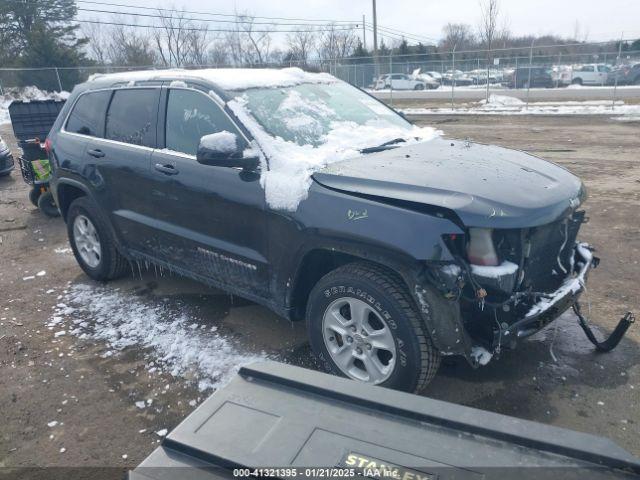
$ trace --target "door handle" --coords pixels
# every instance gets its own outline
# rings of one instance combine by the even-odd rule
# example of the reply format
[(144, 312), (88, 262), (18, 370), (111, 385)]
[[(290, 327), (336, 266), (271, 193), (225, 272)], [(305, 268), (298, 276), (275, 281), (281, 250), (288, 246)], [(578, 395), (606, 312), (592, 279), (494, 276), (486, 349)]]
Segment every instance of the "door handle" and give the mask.
[(164, 165), (159, 163), (156, 163), (154, 167), (156, 170), (162, 173), (169, 175), (174, 175), (179, 173), (179, 172), (173, 165), (169, 164)]
[(95, 158), (101, 158), (105, 156), (105, 153), (99, 149), (93, 149), (88, 151), (87, 153), (91, 156)]

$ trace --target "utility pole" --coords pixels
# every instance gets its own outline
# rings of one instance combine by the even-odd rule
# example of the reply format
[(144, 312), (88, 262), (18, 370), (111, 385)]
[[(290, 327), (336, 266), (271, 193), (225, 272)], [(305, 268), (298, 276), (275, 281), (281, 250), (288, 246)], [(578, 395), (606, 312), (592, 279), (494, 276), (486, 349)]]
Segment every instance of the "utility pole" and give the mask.
[(378, 57), (377, 56), (378, 51), (377, 32), (377, 21), (376, 4), (376, 0), (372, 0), (373, 6), (373, 44), (374, 56)]
[(377, 21), (376, 4), (376, 0), (372, 0), (373, 12), (373, 51), (376, 77), (379, 76), (378, 52), (377, 31)]
[(362, 18), (362, 26), (363, 44), (363, 48), (366, 52), (366, 35), (365, 20), (365, 16), (363, 13)]

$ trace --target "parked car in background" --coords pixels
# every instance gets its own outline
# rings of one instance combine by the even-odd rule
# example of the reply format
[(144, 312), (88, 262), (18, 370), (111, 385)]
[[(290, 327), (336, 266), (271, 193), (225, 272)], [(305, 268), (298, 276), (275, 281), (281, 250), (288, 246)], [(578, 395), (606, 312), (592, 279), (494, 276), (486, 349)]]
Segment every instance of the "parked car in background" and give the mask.
[(640, 85), (640, 63), (636, 63), (629, 65), (624, 65), (614, 69), (608, 73), (607, 83), (611, 85), (616, 84), (616, 76), (617, 78), (617, 83), (621, 85)]
[(477, 69), (467, 73), (466, 76), (472, 79), (474, 85), (486, 85), (487, 81), (487, 77), (490, 84), (498, 83), (498, 79), (497, 75), (495, 71), (489, 70), (489, 74), (487, 75), (487, 69)]
[(378, 81), (376, 82), (375, 89), (415, 90), (424, 90), (428, 88), (427, 83), (421, 79), (417, 79), (405, 74), (387, 74), (379, 77)]
[(442, 81), (443, 78), (442, 73), (441, 73), (437, 71), (427, 71), (429, 72), (424, 72), (433, 78), (436, 81), (442, 85), (443, 82)]
[(519, 67), (503, 80), (503, 85), (509, 88), (517, 88), (540, 87), (547, 88), (556, 86), (552, 76), (552, 71), (546, 67)]
[(0, 176), (5, 176), (9, 175), (14, 168), (14, 160), (12, 155), (5, 141), (0, 137)]
[(605, 85), (608, 80), (608, 76), (612, 69), (607, 64), (586, 64), (567, 68), (559, 72), (559, 83), (563, 85)]
[(421, 69), (419, 68), (412, 73), (412, 78), (423, 81), (427, 89), (436, 89), (440, 87), (440, 82), (436, 80), (430, 75), (426, 73), (421, 73)]
[(468, 76), (463, 72), (459, 70), (448, 70), (443, 76), (442, 80), (444, 85), (466, 86), (473, 85), (474, 83), (473, 79)]
[[(324, 370), (359, 381), (413, 392), (422, 389), (436, 374), (441, 356), (460, 355), (474, 366), (487, 363), (493, 355), (545, 327), (568, 309), (582, 291), (595, 258), (587, 245), (575, 242), (586, 213), (579, 208), (586, 196), (582, 182), (567, 170), (521, 151), (434, 137), (434, 131), (416, 127), (380, 101), (327, 74), (314, 74), (295, 69), (209, 69), (129, 72), (99, 76), (75, 88), (53, 126), (46, 143), (53, 170), (51, 185), (67, 227), (71, 248), (81, 268), (91, 278), (102, 282), (130, 273), (130, 261), (157, 265), (259, 303), (293, 321), (305, 321), (311, 344)], [(334, 160), (322, 168), (322, 158)]]

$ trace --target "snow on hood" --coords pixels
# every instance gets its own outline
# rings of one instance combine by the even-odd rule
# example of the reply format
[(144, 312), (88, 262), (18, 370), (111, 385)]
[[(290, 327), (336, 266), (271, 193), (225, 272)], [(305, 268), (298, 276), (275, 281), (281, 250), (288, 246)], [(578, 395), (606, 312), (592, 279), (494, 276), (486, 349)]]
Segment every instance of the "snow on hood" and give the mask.
[(47, 100), (51, 99), (56, 100), (66, 100), (69, 96), (69, 92), (64, 91), (60, 92), (48, 92), (40, 89), (34, 86), (28, 86), (21, 88), (7, 88), (4, 95), (0, 96), (0, 124), (10, 123), (10, 118), (8, 108), (11, 103), (16, 100), (24, 101), (39, 100)]
[(325, 73), (314, 73), (306, 72), (299, 68), (273, 69), (222, 68), (200, 69), (179, 69), (131, 71), (108, 74), (95, 74), (89, 77), (89, 81), (100, 79), (130, 81), (181, 77), (186, 78), (197, 78), (214, 83), (224, 90), (240, 90), (252, 88), (263, 88), (295, 86), (304, 83), (330, 83), (339, 81), (334, 77)]
[(278, 210), (295, 211), (301, 201), (307, 198), (308, 191), (312, 182), (311, 177), (313, 173), (332, 163), (363, 155), (359, 149), (375, 146), (399, 138), (407, 139), (404, 145), (427, 141), (436, 137), (441, 133), (430, 127), (414, 127), (409, 130), (383, 123), (371, 122), (364, 125), (359, 125), (353, 122), (336, 121), (331, 124), (331, 129), (324, 137), (324, 142), (318, 146), (302, 145), (272, 136), (265, 131), (252, 116), (243, 97), (237, 97), (226, 103), (237, 117), (248, 129), (258, 143), (263, 154), (261, 184), (265, 190), (267, 204), (272, 208)]

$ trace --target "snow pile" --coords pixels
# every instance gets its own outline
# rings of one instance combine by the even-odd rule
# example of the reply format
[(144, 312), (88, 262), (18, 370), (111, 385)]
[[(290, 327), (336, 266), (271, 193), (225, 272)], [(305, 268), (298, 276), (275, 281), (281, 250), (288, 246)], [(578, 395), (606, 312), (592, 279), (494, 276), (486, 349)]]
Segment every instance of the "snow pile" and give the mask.
[(518, 268), (518, 265), (512, 262), (508, 261), (504, 261), (501, 265), (497, 266), (493, 266), (471, 265), (472, 274), (486, 278), (496, 278), (507, 275), (511, 275), (517, 272)]
[[(449, 108), (409, 108), (401, 110), (408, 115), (455, 114), (486, 115), (605, 115), (633, 116), (634, 118), (640, 116), (640, 104), (627, 105), (622, 101), (618, 101), (612, 106), (611, 100), (540, 102), (530, 102), (527, 108), (526, 103), (516, 98), (496, 95), (491, 95), (489, 102), (482, 100), (474, 104), (465, 104), (453, 109)], [(498, 97), (497, 101), (491, 102), (493, 97)]]
[(251, 88), (285, 87), (298, 85), (304, 83), (331, 83), (339, 81), (334, 77), (325, 73), (314, 73), (306, 72), (298, 67), (281, 69), (258, 69), (236, 68), (204, 69), (174, 69), (118, 72), (111, 74), (95, 74), (89, 77), (89, 81), (100, 79), (130, 81), (153, 79), (173, 78), (178, 77), (186, 79), (191, 78), (213, 82), (224, 90), (241, 90)]
[(9, 88), (4, 90), (5, 94), (0, 97), (0, 124), (10, 123), (10, 118), (8, 110), (10, 104), (15, 100), (29, 101), (34, 100), (46, 100), (50, 99), (57, 100), (66, 100), (70, 93), (65, 91), (59, 92), (49, 92), (41, 90), (34, 86), (28, 86), (23, 88)]
[[(384, 121), (372, 121), (360, 126), (354, 122), (334, 121), (330, 122), (330, 130), (322, 138), (322, 142), (317, 146), (287, 141), (280, 137), (274, 137), (267, 133), (249, 113), (246, 100), (242, 97), (237, 97), (227, 102), (228, 106), (250, 132), (258, 143), (264, 155), (262, 167), (261, 184), (265, 190), (266, 201), (271, 208), (279, 210), (295, 211), (302, 200), (306, 199), (311, 182), (311, 175), (328, 164), (362, 155), (359, 150), (399, 138), (404, 138), (407, 142), (402, 145), (433, 139), (438, 136), (439, 132), (429, 127), (409, 129), (393, 126)], [(290, 110), (292, 114), (287, 120), (287, 126), (298, 133), (311, 133), (320, 127), (314, 117), (308, 114), (310, 110), (329, 109), (321, 113), (330, 119), (333, 112), (326, 106), (300, 99), (293, 95), (286, 99), (281, 106), (285, 111)], [(302, 102), (303, 107), (297, 108), (298, 101)]]
[(517, 98), (503, 95), (490, 94), (488, 102), (485, 98), (477, 103), (482, 105), (499, 106), (503, 107), (506, 106), (521, 106), (526, 103)]
[(69, 333), (84, 339), (103, 341), (112, 349), (118, 351), (131, 347), (147, 349), (146, 357), (153, 358), (154, 367), (175, 376), (190, 377), (195, 376), (200, 390), (220, 387), (230, 380), (242, 365), (264, 360), (266, 356), (238, 352), (225, 337), (217, 333), (215, 326), (203, 328), (185, 314), (171, 311), (165, 307), (148, 305), (132, 296), (107, 287), (97, 287), (79, 284), (70, 287), (54, 312), (54, 317), (70, 323)]
[(482, 366), (487, 365), (492, 358), (493, 355), (482, 346), (473, 346), (471, 352), (471, 356), (476, 363)]
[(223, 130), (223, 131), (203, 136), (200, 140), (199, 148), (204, 148), (224, 153), (233, 153), (237, 148), (236, 139), (237, 141), (236, 135), (230, 132)]

